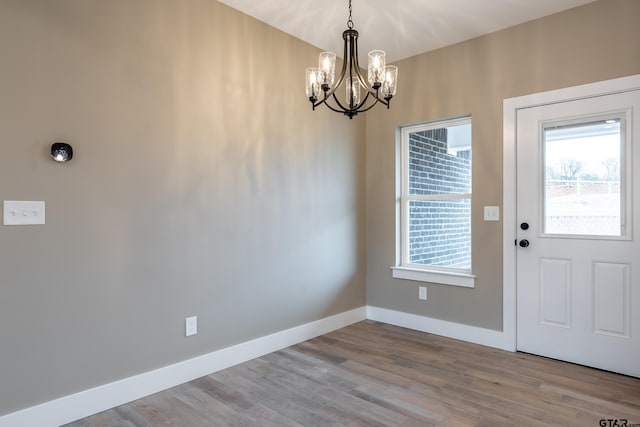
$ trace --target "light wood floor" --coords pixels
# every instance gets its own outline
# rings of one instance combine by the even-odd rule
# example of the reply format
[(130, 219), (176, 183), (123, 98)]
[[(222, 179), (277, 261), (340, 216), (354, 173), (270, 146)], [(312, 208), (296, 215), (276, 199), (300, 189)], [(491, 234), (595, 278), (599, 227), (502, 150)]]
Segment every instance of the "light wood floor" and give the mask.
[(397, 426), (406, 427), (429, 426), (565, 426), (598, 427), (601, 419), (626, 419), (628, 425), (640, 423), (640, 379), (628, 377), (520, 353), (511, 353), (370, 321), (365, 321), (331, 333), (70, 424), (74, 427), (131, 426), (173, 426), (188, 427), (211, 426), (334, 426), (357, 427)]

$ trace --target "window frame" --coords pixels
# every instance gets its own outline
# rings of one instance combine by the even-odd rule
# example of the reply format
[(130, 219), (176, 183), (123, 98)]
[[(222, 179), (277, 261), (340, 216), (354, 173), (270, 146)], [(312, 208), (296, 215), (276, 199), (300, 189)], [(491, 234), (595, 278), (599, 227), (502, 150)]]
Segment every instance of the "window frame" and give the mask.
[[(468, 199), (471, 207), (472, 203), (472, 193), (458, 193), (423, 195), (409, 195), (409, 135), (412, 133), (472, 123), (471, 115), (457, 117), (422, 123), (414, 125), (400, 127), (398, 134), (399, 149), (397, 153), (397, 195), (396, 199), (397, 221), (396, 265), (390, 269), (394, 278), (473, 288), (475, 284), (475, 277), (472, 273), (473, 264), (470, 269), (464, 269), (422, 265), (411, 263), (409, 257), (410, 252), (409, 247), (410, 242), (409, 235), (409, 204), (413, 201), (422, 201), (456, 199)], [(473, 159), (473, 147), (470, 152)], [(469, 239), (471, 244), (472, 234)]]

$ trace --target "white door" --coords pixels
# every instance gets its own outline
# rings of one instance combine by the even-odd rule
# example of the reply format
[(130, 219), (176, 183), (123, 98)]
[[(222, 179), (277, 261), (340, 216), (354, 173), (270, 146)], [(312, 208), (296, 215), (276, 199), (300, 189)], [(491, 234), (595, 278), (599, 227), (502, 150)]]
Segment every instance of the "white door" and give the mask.
[(517, 294), (517, 350), (640, 377), (640, 90), (619, 93), (545, 105), (518, 110), (516, 122), (517, 192), (516, 290)]

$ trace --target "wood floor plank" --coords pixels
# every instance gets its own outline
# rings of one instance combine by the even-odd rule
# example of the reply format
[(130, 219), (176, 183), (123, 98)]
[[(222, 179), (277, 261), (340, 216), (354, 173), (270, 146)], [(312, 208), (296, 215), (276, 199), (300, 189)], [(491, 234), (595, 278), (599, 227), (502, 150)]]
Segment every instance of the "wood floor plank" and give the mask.
[(371, 321), (364, 321), (333, 332), (67, 425), (67, 427), (146, 427), (151, 426), (210, 427), (317, 427), (409, 427), (448, 426), (452, 427), (549, 426), (598, 426), (601, 419), (627, 419), (629, 424), (640, 424), (640, 379), (611, 373), (522, 353), (512, 353)]

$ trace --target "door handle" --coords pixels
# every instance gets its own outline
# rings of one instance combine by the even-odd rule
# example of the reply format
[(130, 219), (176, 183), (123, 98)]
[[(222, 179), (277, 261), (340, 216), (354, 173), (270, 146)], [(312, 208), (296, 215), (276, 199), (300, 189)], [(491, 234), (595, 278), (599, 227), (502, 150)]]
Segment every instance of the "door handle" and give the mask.
[(529, 246), (530, 244), (528, 240), (524, 239), (520, 241), (519, 244), (520, 247), (525, 248)]

